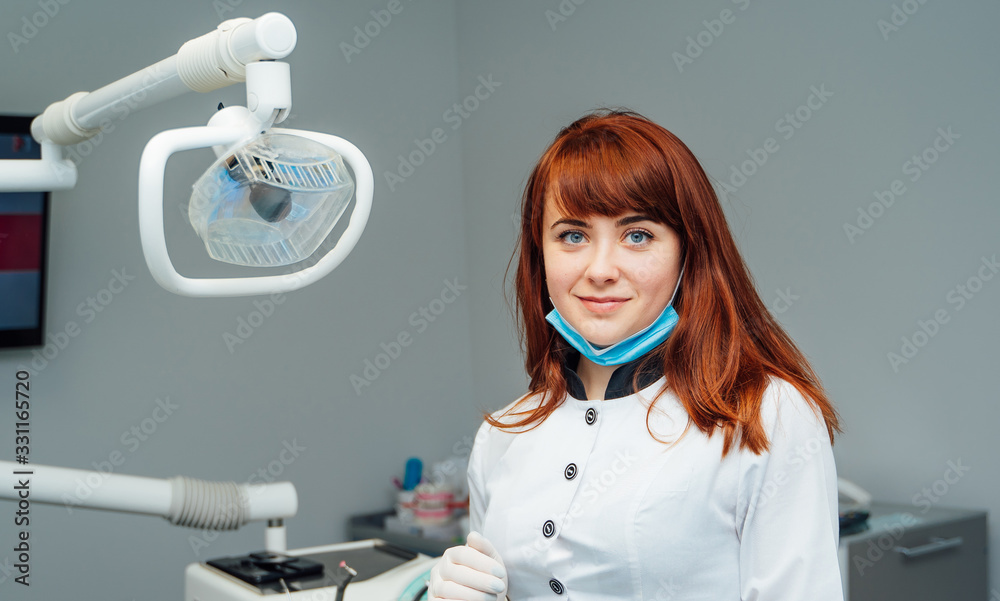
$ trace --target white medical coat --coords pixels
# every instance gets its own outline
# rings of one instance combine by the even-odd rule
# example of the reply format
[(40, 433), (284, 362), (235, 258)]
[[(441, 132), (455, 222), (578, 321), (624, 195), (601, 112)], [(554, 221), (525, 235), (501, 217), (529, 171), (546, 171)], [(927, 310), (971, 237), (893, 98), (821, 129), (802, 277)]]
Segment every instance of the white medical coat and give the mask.
[[(538, 428), (520, 433), (498, 430), (484, 422), (477, 433), (469, 464), (471, 527), (493, 543), (508, 569), (510, 601), (537, 599), (638, 599), (665, 601), (844, 601), (838, 558), (839, 523), (836, 468), (825, 424), (790, 383), (773, 378), (762, 399), (762, 419), (771, 449), (761, 455), (733, 448), (723, 461), (721, 430), (709, 439), (693, 426), (679, 442), (670, 446), (654, 440), (646, 430), (648, 402), (665, 383), (664, 377), (636, 393), (612, 400), (578, 400), (570, 395)], [(676, 396), (668, 391), (657, 403), (649, 425), (661, 440), (677, 440), (687, 421), (687, 413)]]

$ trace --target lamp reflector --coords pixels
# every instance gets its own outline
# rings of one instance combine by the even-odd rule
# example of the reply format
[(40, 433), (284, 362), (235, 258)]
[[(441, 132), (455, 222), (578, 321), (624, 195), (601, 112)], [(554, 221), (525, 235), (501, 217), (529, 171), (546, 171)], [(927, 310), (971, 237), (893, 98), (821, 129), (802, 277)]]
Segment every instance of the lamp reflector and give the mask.
[(344, 212), (353, 194), (355, 185), (339, 154), (323, 144), (301, 136), (285, 133), (264, 133), (231, 152), (224, 153), (194, 184), (188, 210), (191, 225), (203, 240), (210, 257), (223, 262), (247, 266), (279, 266), (291, 264), (309, 257), (322, 243)]

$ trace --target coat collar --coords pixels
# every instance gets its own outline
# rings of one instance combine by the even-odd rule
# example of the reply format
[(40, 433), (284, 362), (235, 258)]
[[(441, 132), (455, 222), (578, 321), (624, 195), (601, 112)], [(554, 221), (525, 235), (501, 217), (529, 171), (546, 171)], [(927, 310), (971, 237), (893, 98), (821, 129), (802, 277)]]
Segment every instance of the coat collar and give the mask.
[[(627, 397), (651, 385), (663, 376), (662, 364), (655, 361), (649, 362), (640, 373), (638, 381), (639, 389), (633, 389), (632, 384), (632, 376), (649, 353), (630, 362), (618, 366), (613, 373), (608, 384), (604, 399), (609, 400)], [(576, 371), (580, 360), (581, 353), (567, 344), (560, 345), (563, 349), (563, 360), (562, 371), (566, 381), (568, 394), (578, 400), (588, 400), (585, 388)]]

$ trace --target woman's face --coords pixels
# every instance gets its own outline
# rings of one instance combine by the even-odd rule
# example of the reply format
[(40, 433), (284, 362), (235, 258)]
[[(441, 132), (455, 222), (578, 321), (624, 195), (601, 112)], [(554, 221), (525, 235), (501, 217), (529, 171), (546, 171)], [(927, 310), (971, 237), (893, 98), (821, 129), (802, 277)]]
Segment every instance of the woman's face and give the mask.
[(562, 215), (547, 197), (543, 216), (542, 249), (549, 296), (562, 317), (593, 345), (602, 347), (617, 343), (649, 326), (667, 306), (679, 277), (681, 253), (681, 240), (673, 229), (634, 212), (610, 218), (596, 215), (584, 220)]

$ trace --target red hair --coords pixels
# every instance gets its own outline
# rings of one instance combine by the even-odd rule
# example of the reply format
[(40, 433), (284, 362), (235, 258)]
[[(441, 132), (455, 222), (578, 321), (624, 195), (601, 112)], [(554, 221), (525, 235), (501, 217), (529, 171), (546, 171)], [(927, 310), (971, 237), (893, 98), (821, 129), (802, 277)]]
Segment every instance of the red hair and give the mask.
[[(524, 191), (518, 243), (507, 269), (517, 257), (515, 284), (517, 310), (515, 316), (530, 382), (529, 393), (509, 413), (522, 419), (500, 421), (487, 414), (484, 419), (499, 429), (539, 426), (566, 397), (567, 385), (561, 369), (569, 346), (544, 318), (553, 308), (547, 292), (542, 247), (544, 200), (550, 196), (562, 213), (584, 219), (593, 215), (612, 217), (634, 210), (672, 228), (680, 237), (685, 270), (674, 304), (680, 320), (668, 339), (642, 359), (661, 363), (668, 387), (661, 390), (647, 412), (647, 425), (654, 404), (667, 389), (672, 390), (686, 409), (692, 424), (709, 437), (720, 427), (724, 433), (723, 458), (728, 453), (738, 433), (740, 446), (758, 454), (770, 448), (760, 415), (763, 394), (772, 376), (786, 380), (823, 416), (832, 445), (835, 431), (841, 432), (838, 416), (805, 357), (759, 299), (750, 273), (737, 248), (712, 185), (693, 153), (673, 133), (630, 110), (603, 110), (586, 115), (560, 131), (531, 172)], [(534, 409), (515, 410), (535, 395), (542, 395)], [(641, 365), (632, 378), (636, 389)]]

